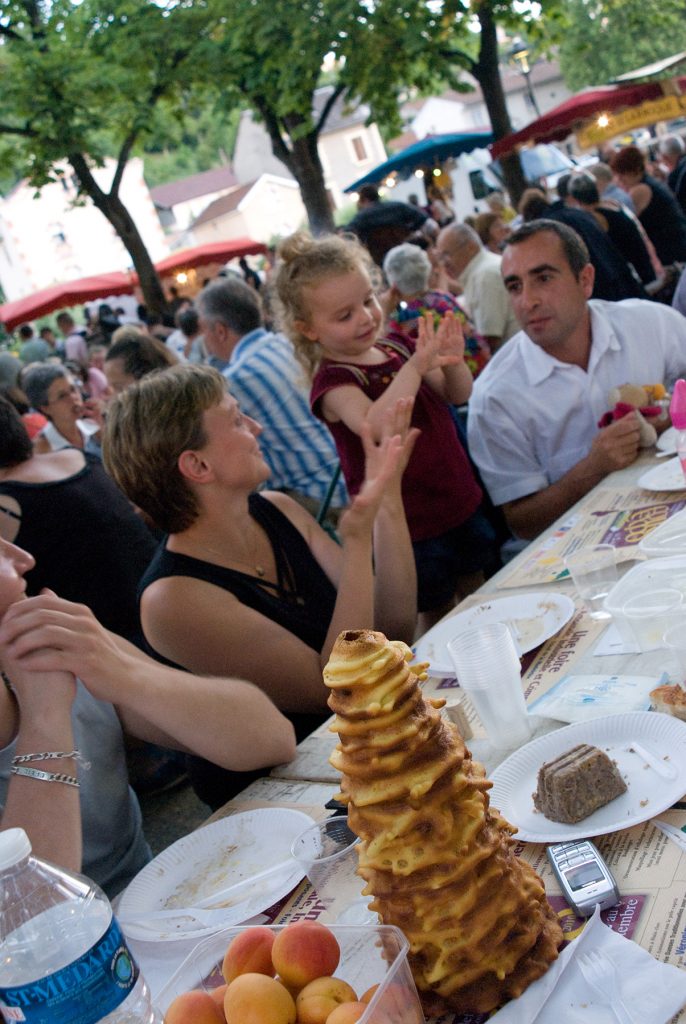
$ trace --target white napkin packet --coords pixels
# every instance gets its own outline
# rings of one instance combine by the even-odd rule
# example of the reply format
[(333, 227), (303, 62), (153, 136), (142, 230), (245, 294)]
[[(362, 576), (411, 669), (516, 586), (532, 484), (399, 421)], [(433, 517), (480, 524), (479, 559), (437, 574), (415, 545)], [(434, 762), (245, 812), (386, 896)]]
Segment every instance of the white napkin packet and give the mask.
[(664, 672), (660, 677), (637, 675), (614, 675), (608, 674), (566, 675), (548, 691), (529, 705), (529, 713), (568, 723), (574, 723), (613, 714), (650, 710), (651, 702), (649, 695), (651, 690), (667, 682), (667, 676)]
[(617, 1019), (610, 1006), (601, 1001), (585, 980), (577, 963), (577, 956), (597, 950), (613, 962), (619, 973), (621, 998), (638, 1024), (666, 1024), (686, 1003), (686, 973), (677, 967), (659, 962), (635, 942), (620, 935), (604, 925), (597, 909), (579, 937), (567, 946), (545, 975), (529, 986), (522, 996), (510, 1002), (489, 1020), (489, 1024), (617, 1024)]

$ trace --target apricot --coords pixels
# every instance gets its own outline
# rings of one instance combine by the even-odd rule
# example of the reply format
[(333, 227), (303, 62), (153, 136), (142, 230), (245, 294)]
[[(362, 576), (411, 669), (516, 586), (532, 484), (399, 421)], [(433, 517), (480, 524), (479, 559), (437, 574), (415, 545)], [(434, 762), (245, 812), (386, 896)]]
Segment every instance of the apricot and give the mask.
[(223, 1016), (224, 997), (228, 986), (227, 984), (222, 984), (211, 990), (209, 993), (211, 997), (220, 1008)]
[(302, 989), (296, 1000), (297, 1024), (324, 1024), (332, 1011), (339, 1005), (346, 1002), (354, 1001), (358, 998), (351, 986), (341, 979), (327, 976), (313, 980)]
[(378, 983), (369, 988), (360, 998), (360, 1001), (369, 1004), (379, 987)]
[(181, 994), (172, 1001), (164, 1017), (164, 1024), (224, 1024), (224, 1016), (222, 1011), (209, 993), (197, 990), (193, 990)]
[(300, 990), (310, 982), (322, 977), (333, 975), (340, 961), (340, 947), (333, 933), (325, 926), (317, 922), (303, 921), (288, 926), (276, 935), (272, 949), (272, 960), (274, 967), (286, 986)]
[(262, 926), (255, 926), (247, 929), (236, 936), (229, 945), (222, 964), (222, 975), (227, 983), (231, 983), (236, 977), (248, 973), (256, 973), (273, 977), (275, 972), (272, 962), (272, 949), (274, 941), (274, 934), (269, 928)]
[(362, 1016), (368, 1008), (368, 1004), (360, 1001), (352, 1001), (340, 1004), (329, 1016), (326, 1020), (325, 1024), (355, 1024)]
[(227, 1024), (295, 1024), (296, 1018), (295, 1003), (285, 987), (273, 978), (257, 973), (247, 973), (239, 976), (228, 985), (224, 1000), (224, 1011)]

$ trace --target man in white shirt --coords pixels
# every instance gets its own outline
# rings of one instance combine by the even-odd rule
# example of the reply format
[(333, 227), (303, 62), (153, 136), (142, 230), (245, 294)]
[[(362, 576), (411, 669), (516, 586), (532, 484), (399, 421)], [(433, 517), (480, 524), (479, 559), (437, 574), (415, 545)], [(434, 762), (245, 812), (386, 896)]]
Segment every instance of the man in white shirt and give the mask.
[(76, 362), (85, 367), (88, 365), (88, 350), (85, 338), (85, 329), (78, 329), (70, 314), (65, 312), (57, 314), (56, 323), (64, 338), (65, 358)]
[(501, 256), (484, 248), (476, 232), (469, 225), (453, 223), (444, 228), (439, 234), (436, 245), (437, 254), (449, 277), (457, 280), (462, 289), (461, 298), (477, 330), (488, 342), (493, 352), (515, 334), (519, 326), (501, 276)]
[(686, 372), (686, 319), (665, 305), (635, 299), (613, 302), (590, 300), (595, 275), (584, 243), (569, 226), (545, 219), (525, 224), (510, 237), (501, 262), (504, 281), (523, 329), (490, 362), (475, 383), (469, 406), (468, 433), (470, 450), (495, 505), (502, 506), (510, 528), (519, 538), (532, 539), (612, 471), (629, 466), (638, 455), (639, 427), (635, 412), (600, 430), (596, 424), (608, 407), (609, 389), (622, 384), (671, 383)]

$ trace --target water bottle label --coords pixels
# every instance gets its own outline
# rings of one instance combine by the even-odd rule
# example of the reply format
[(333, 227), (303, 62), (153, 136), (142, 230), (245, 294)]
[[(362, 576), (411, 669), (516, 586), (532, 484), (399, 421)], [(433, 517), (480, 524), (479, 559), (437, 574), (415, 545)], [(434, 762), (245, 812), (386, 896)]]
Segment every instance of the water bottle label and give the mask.
[(26, 1022), (30, 1024), (95, 1024), (114, 1010), (126, 999), (137, 981), (139, 970), (127, 946), (115, 917), (113, 917), (109, 928), (97, 943), (78, 959), (67, 966), (35, 982), (11, 988), (0, 988), (0, 1010), (6, 1022)]

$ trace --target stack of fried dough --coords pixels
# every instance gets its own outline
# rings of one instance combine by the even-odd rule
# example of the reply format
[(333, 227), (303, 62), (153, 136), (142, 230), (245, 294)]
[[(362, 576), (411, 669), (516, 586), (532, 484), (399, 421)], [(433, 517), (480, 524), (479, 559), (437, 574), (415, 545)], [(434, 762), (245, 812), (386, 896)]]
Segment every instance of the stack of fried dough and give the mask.
[(358, 873), (366, 880), (365, 894), (375, 896), (370, 905), (385, 923), (397, 925), (410, 941), (410, 965), (427, 1012), (461, 1011), (488, 1012), (520, 994), (555, 961), (563, 935), (537, 875), (527, 863), (514, 855), (513, 829), (489, 803), (484, 768), (473, 761), (457, 729), (438, 711), (444, 702), (424, 699), (419, 684), (427, 665), (411, 667), (412, 651), (402, 642), (388, 641), (382, 633), (350, 630), (339, 635), (324, 673), (339, 740), (330, 762), (342, 773), (342, 799), (347, 803), (350, 827), (360, 836)]

